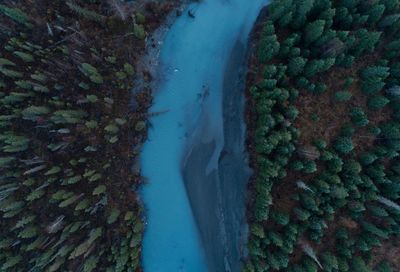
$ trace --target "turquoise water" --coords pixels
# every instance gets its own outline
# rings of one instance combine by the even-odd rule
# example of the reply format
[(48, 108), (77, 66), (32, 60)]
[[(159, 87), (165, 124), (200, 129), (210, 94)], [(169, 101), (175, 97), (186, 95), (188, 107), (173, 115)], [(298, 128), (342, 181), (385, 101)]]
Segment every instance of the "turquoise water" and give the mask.
[[(222, 90), (225, 70), (233, 49), (234, 44), (238, 42), (246, 43), (249, 33), (258, 14), (266, 0), (206, 0), (188, 7), (195, 15), (195, 19), (189, 17), (185, 11), (173, 25), (166, 37), (161, 52), (160, 84), (155, 92), (154, 104), (151, 111), (156, 112), (168, 110), (167, 112), (151, 119), (152, 127), (149, 131), (149, 138), (143, 149), (141, 159), (142, 173), (149, 181), (142, 189), (142, 197), (146, 207), (146, 229), (143, 245), (143, 265), (145, 272), (173, 272), (177, 271), (198, 272), (210, 271), (204, 250), (194, 218), (181, 174), (183, 157), (187, 152), (193, 139), (192, 135), (207, 122), (207, 132), (196, 140), (205, 141), (212, 139), (216, 144), (214, 154), (208, 163), (207, 172), (215, 168), (224, 143), (223, 128)], [(206, 211), (211, 213), (216, 211)]]

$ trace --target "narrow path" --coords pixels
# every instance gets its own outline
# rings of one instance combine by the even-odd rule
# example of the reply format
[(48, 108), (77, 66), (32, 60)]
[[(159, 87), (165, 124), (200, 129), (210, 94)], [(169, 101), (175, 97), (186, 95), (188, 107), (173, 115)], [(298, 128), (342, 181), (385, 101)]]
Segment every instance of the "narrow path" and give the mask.
[(143, 187), (142, 195), (145, 202), (148, 222), (143, 245), (143, 264), (145, 272), (165, 272), (186, 271), (190, 272), (239, 271), (239, 266), (241, 230), (244, 219), (244, 209), (245, 183), (248, 175), (243, 145), (244, 125), (241, 115), (243, 110), (241, 88), (239, 81), (240, 71), (243, 67), (248, 36), (254, 22), (266, 0), (205, 0), (188, 8), (193, 17), (186, 12), (174, 23), (167, 36), (161, 52), (161, 64), (160, 71), (161, 83), (155, 95), (153, 112), (170, 110), (164, 114), (154, 117), (151, 121), (153, 127), (149, 132), (149, 139), (144, 148), (141, 159), (143, 175), (148, 178), (149, 184)]

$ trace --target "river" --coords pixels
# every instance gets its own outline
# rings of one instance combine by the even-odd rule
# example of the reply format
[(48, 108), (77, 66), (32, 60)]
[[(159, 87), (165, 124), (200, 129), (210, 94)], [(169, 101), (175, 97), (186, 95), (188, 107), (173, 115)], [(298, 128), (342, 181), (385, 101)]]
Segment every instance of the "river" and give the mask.
[[(152, 118), (148, 141), (144, 145), (141, 157), (142, 173), (148, 180), (141, 193), (146, 209), (146, 229), (143, 244), (142, 262), (145, 272), (173, 272), (177, 271), (198, 272), (240, 271), (240, 259), (246, 239), (245, 206), (246, 183), (250, 174), (244, 145), (245, 127), (243, 114), (244, 102), (243, 93), (247, 46), (249, 34), (260, 10), (268, 0), (205, 0), (189, 5), (186, 11), (177, 19), (169, 30), (163, 43), (160, 56), (160, 66), (156, 77), (159, 83), (154, 93), (154, 104), (150, 111), (166, 113)], [(194, 17), (188, 15), (189, 10)]]

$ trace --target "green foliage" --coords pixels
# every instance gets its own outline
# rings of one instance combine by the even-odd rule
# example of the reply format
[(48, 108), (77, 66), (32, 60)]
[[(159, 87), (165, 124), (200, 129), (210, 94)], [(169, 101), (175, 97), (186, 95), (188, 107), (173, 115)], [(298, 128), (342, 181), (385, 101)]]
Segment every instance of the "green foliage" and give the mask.
[(22, 111), (22, 113), (23, 119), (33, 121), (37, 121), (39, 117), (47, 114), (51, 112), (50, 111), (47, 107), (41, 106), (30, 106)]
[(337, 151), (341, 153), (346, 154), (352, 151), (354, 148), (352, 141), (353, 140), (349, 137), (339, 137), (335, 142), (334, 146)]
[(120, 214), (120, 211), (118, 209), (114, 208), (113, 208), (110, 213), (107, 219), (107, 223), (110, 224), (114, 223), (118, 218)]
[(381, 95), (378, 95), (373, 97), (368, 100), (368, 107), (372, 110), (378, 110), (383, 108), (391, 101), (385, 97)]
[(382, 261), (376, 268), (376, 271), (379, 272), (393, 272), (393, 270), (390, 264), (386, 261)]
[(367, 116), (362, 109), (363, 108), (357, 107), (356, 107), (352, 109), (350, 113), (351, 119), (354, 124), (358, 126), (364, 126), (368, 125), (369, 121)]
[[(0, 61), (0, 170), (0, 226), (3, 231), (0, 236), (0, 271), (56, 271), (66, 269), (76, 269), (84, 271), (135, 271), (140, 269), (140, 246), (144, 225), (139, 219), (141, 207), (127, 195), (136, 180), (128, 171), (110, 171), (118, 165), (124, 168), (130, 163), (128, 154), (116, 156), (108, 144), (118, 138), (121, 143), (128, 144), (127, 137), (135, 129), (128, 125), (128, 120), (137, 122), (137, 117), (145, 119), (149, 96), (138, 97), (139, 106), (134, 113), (127, 115), (125, 104), (121, 102), (122, 94), (133, 86), (132, 77), (135, 73), (135, 69), (116, 48), (114, 41), (118, 37), (131, 42), (132, 24), (121, 25), (114, 31), (110, 31), (107, 18), (98, 12), (106, 12), (105, 6), (98, 1), (90, 0), (78, 5), (71, 1), (50, 5), (43, 10), (37, 2), (21, 3), (17, 1), (13, 5), (32, 11), (29, 15), (16, 8), (0, 4), (2, 38), (0, 42), (3, 49)], [(123, 208), (133, 212), (122, 221), (118, 211)], [(75, 40), (73, 31), (86, 34), (83, 41)], [(146, 132), (144, 127), (141, 132), (135, 130), (135, 139), (141, 138)], [(144, 42), (134, 46), (136, 52), (143, 52)], [(39, 19), (38, 15), (47, 12), (50, 17), (45, 20)], [(113, 224), (113, 228), (103, 229), (103, 224)], [(117, 77), (116, 72), (126, 75), (123, 79)], [(113, 125), (111, 131), (103, 130), (109, 125)], [(85, 19), (100, 22), (101, 26)], [(103, 71), (110, 71), (106, 74), (102, 77)], [(108, 53), (115, 57), (107, 58)], [(79, 18), (74, 13), (84, 17)]]
[(271, 3), (268, 8), (269, 14), (271, 20), (275, 21), (281, 18), (286, 14), (291, 11), (293, 3), (293, 0), (282, 0), (281, 2), (275, 1), (271, 2)]
[(134, 24), (133, 31), (134, 36), (138, 39), (142, 40), (146, 37), (146, 33), (143, 25)]
[(351, 267), (352, 271), (359, 272), (372, 272), (372, 270), (370, 269), (362, 258), (362, 257), (359, 256), (355, 256), (351, 261)]
[(388, 238), (388, 234), (387, 231), (383, 230), (372, 224), (367, 222), (363, 222), (362, 224), (362, 228), (366, 231), (372, 234), (380, 237), (381, 238), (386, 239)]
[(349, 101), (352, 97), (353, 96), (351, 92), (345, 91), (339, 91), (334, 94), (334, 100), (340, 102)]
[(378, 93), (385, 85), (384, 80), (390, 75), (388, 67), (376, 66), (372, 66), (367, 68), (362, 71), (361, 76), (363, 80), (362, 85), (362, 90), (365, 94), (369, 95)]
[(271, 36), (266, 36), (261, 39), (258, 46), (258, 55), (261, 62), (265, 63), (273, 58), (279, 52), (280, 46), (276, 35), (269, 35)]
[(11, 8), (4, 5), (0, 4), (0, 13), (2, 13), (10, 18), (16, 22), (21, 24), (25, 26), (25, 27), (32, 28), (33, 26), (30, 19), (28, 15), (19, 9), (17, 8)]
[(297, 57), (290, 59), (290, 60), (288, 64), (288, 69), (287, 71), (289, 76), (296, 76), (302, 73), (303, 70), (307, 62), (307, 60), (301, 57)]
[(305, 28), (305, 42), (309, 44), (318, 40), (322, 35), (323, 34), (326, 22), (323, 20), (317, 20), (315, 21), (307, 24)]
[(324, 267), (324, 271), (330, 272), (335, 271), (338, 269), (338, 262), (336, 257), (332, 254), (328, 252), (324, 252), (326, 253), (323, 253), (321, 258), (323, 267)]
[(327, 70), (333, 66), (335, 62), (335, 60), (334, 58), (331, 58), (327, 59), (316, 59), (308, 62), (304, 70), (304, 75), (309, 78), (314, 76), (319, 73), (321, 73)]
[(82, 122), (83, 120), (87, 115), (87, 113), (81, 110), (58, 110), (53, 113), (50, 119), (56, 124), (76, 124)]
[(313, 0), (297, 0), (299, 1), (295, 1), (295, 10), (293, 18), (291, 25), (293, 28), (298, 29), (302, 27), (305, 23), (307, 19), (307, 16), (311, 10), (313, 6), (315, 1)]
[(87, 63), (83, 63), (79, 68), (80, 70), (85, 76), (89, 77), (91, 81), (97, 84), (99, 84), (103, 83), (103, 79), (101, 75), (99, 73), (96, 68), (91, 65)]
[(368, 11), (368, 15), (369, 15), (368, 19), (368, 23), (370, 24), (374, 24), (378, 22), (382, 17), (384, 13), (386, 8), (385, 5), (381, 4), (379, 5), (375, 5), (369, 10)]
[(72, 2), (66, 2), (67, 5), (71, 10), (72, 11), (80, 16), (99, 23), (104, 23), (105, 19), (105, 17), (93, 11), (83, 8), (80, 6)]
[(284, 212), (276, 211), (275, 210), (271, 212), (271, 218), (277, 223), (284, 226), (288, 224), (289, 222), (289, 216), (288, 214)]
[(369, 32), (369, 31), (365, 29), (361, 29), (357, 31), (356, 36), (358, 38), (358, 42), (354, 48), (355, 56), (359, 56), (364, 53), (372, 53), (375, 49), (378, 43), (381, 38), (381, 32)]

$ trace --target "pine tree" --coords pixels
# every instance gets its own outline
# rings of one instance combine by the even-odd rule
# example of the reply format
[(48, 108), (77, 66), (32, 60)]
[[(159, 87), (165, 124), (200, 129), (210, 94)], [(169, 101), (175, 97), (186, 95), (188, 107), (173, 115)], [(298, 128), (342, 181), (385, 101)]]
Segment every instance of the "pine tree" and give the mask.
[(399, 21), (400, 17), (400, 14), (392, 14), (394, 15), (389, 15), (385, 17), (379, 22), (379, 26), (380, 28), (384, 28), (392, 26)]
[(371, 164), (379, 158), (373, 153), (371, 152), (365, 152), (360, 155), (360, 162), (364, 165), (369, 165)]
[(289, 76), (296, 76), (302, 73), (303, 70), (307, 62), (307, 60), (302, 57), (297, 57), (290, 59), (290, 60), (288, 64), (288, 69), (287, 71)]
[(389, 70), (391, 70), (387, 67), (379, 66), (372, 66), (365, 69), (361, 72), (361, 76), (363, 80), (362, 83), (362, 90), (365, 94), (369, 95), (378, 93), (385, 85), (384, 81), (390, 74)]
[(277, 223), (284, 226), (288, 224), (289, 222), (289, 215), (285, 212), (283, 212), (275, 210), (271, 212), (271, 218)]
[(373, 97), (368, 100), (368, 107), (373, 110), (378, 110), (384, 108), (390, 101), (390, 100), (383, 96), (379, 95)]
[(281, 18), (286, 15), (294, 9), (294, 7), (293, 0), (283, 0), (279, 2), (277, 1), (273, 1), (268, 7), (269, 14), (269, 18), (273, 21), (275, 21)]
[(340, 102), (349, 101), (352, 97), (353, 96), (351, 92), (347, 91), (339, 91), (334, 94), (334, 100)]
[(388, 232), (377, 227), (371, 223), (367, 222), (362, 222), (361, 226), (362, 226), (363, 229), (371, 234), (372, 234), (384, 239), (388, 239)]
[(376, 271), (379, 272), (394, 272), (389, 262), (385, 261), (383, 261), (376, 267)]
[(340, 137), (335, 141), (334, 146), (337, 151), (341, 153), (346, 154), (352, 151), (354, 148), (352, 141), (353, 140), (349, 137)]
[(357, 43), (354, 48), (356, 57), (357, 56), (359, 56), (364, 53), (372, 53), (375, 49), (376, 45), (377, 45), (381, 38), (381, 32), (369, 32), (369, 31), (365, 29), (361, 29), (356, 32), (356, 36), (358, 39), (358, 43)]
[(370, 9), (369, 9), (367, 14), (369, 15), (368, 19), (368, 23), (370, 24), (374, 24), (378, 22), (382, 17), (385, 11), (385, 5), (381, 4), (377, 5), (375, 5)]
[(357, 272), (372, 272), (371, 269), (370, 269), (362, 258), (361, 256), (353, 256), (355, 257), (351, 259), (351, 267), (352, 271)]
[(367, 116), (362, 109), (363, 108), (357, 107), (356, 107), (351, 110), (350, 115), (353, 123), (358, 126), (364, 126), (368, 125), (369, 121)]
[(10, 18), (16, 22), (22, 24), (27, 27), (30, 28), (34, 27), (33, 26), (30, 19), (28, 15), (19, 9), (17, 8), (11, 8), (4, 5), (0, 4), (0, 13), (2, 13)]
[(305, 28), (305, 40), (306, 44), (309, 44), (318, 40), (322, 35), (323, 34), (326, 22), (323, 20), (317, 20), (315, 21), (307, 24)]
[(273, 58), (279, 52), (280, 46), (276, 35), (269, 35), (271, 36), (266, 36), (261, 39), (258, 46), (258, 55), (260, 59), (261, 62), (265, 63)]
[(308, 13), (311, 11), (314, 4), (315, 0), (299, 0), (295, 1), (295, 11), (291, 25), (294, 29), (300, 29), (305, 23), (306, 22)]
[(330, 272), (337, 271), (338, 267), (338, 262), (335, 256), (329, 252), (324, 252), (321, 257), (322, 264), (324, 269), (324, 271)]

